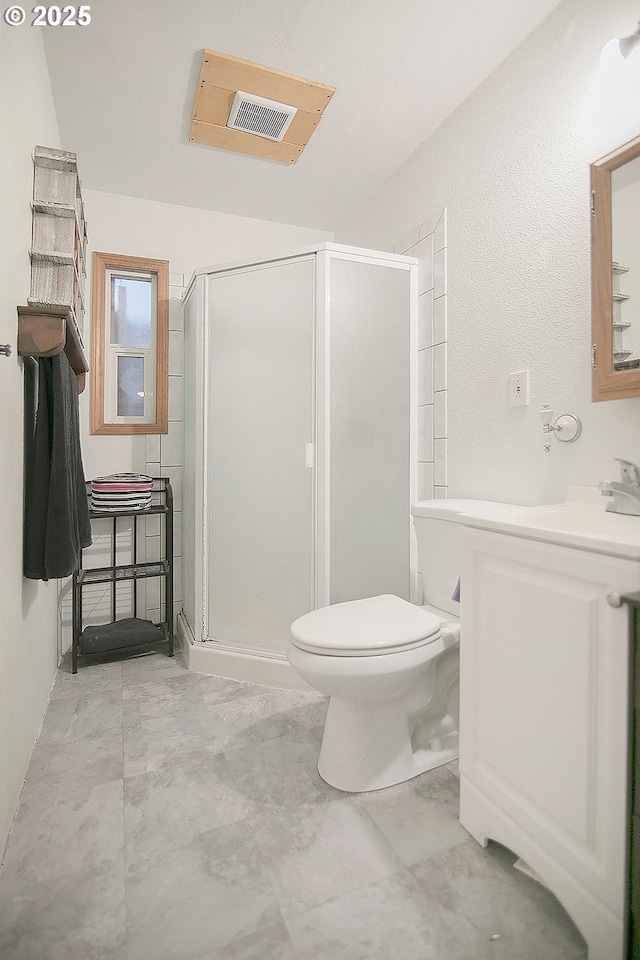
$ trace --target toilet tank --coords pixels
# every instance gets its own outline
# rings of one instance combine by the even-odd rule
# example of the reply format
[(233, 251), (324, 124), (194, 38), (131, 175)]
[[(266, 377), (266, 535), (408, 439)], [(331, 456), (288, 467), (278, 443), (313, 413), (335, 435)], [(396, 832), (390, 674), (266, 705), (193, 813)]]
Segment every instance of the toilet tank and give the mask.
[(489, 501), (462, 499), (434, 499), (414, 503), (411, 510), (417, 539), (418, 564), (423, 590), (423, 603), (431, 605), (459, 617), (460, 603), (452, 599), (460, 574), (460, 562), (462, 527), (460, 516), (466, 513), (479, 513), (493, 515), (503, 509), (504, 505)]

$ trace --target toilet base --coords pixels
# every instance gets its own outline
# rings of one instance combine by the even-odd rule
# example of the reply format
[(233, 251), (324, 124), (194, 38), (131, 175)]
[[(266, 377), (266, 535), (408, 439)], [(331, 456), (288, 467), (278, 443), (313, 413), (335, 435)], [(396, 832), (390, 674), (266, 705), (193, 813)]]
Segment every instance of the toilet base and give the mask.
[(432, 739), (432, 748), (413, 749), (411, 739), (411, 719), (406, 712), (406, 703), (399, 701), (373, 705), (353, 702), (331, 697), (329, 703), (318, 767), (319, 774), (329, 785), (346, 792), (364, 792), (377, 790), (406, 781), (458, 757), (458, 732)]

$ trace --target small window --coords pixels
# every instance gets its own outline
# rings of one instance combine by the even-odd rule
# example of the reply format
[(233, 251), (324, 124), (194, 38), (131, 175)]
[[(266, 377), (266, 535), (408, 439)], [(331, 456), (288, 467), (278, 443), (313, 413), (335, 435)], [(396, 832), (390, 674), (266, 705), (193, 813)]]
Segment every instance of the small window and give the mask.
[(168, 417), (168, 262), (100, 253), (93, 253), (93, 299), (92, 328), (93, 352), (91, 406), (91, 434), (167, 434)]

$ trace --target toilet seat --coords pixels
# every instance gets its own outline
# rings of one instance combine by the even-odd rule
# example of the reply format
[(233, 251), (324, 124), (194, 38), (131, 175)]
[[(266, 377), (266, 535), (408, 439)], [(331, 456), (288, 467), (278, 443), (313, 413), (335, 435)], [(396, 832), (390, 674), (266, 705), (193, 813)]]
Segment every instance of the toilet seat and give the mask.
[(422, 609), (438, 617), (441, 621), (441, 630), (443, 640), (446, 646), (460, 642), (460, 618), (449, 612), (429, 604), (423, 604)]
[(297, 619), (291, 626), (292, 643), (301, 650), (325, 656), (364, 657), (388, 654), (416, 648), (432, 642), (441, 637), (441, 618), (395, 595), (381, 595), (374, 597), (335, 604), (312, 611)]

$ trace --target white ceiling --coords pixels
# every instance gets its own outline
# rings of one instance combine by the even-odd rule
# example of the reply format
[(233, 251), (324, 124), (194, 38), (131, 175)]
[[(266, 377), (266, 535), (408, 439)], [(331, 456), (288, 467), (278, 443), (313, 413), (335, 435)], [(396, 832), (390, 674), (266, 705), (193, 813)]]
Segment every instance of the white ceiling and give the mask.
[[(77, 152), (83, 185), (87, 188), (334, 231), (349, 218), (557, 4), (558, 0), (324, 0), (320, 3), (309, 0), (91, 0), (92, 23), (86, 27), (43, 29), (63, 149)], [(336, 87), (336, 92), (298, 164), (290, 166), (189, 143), (190, 116), (204, 47)]]

